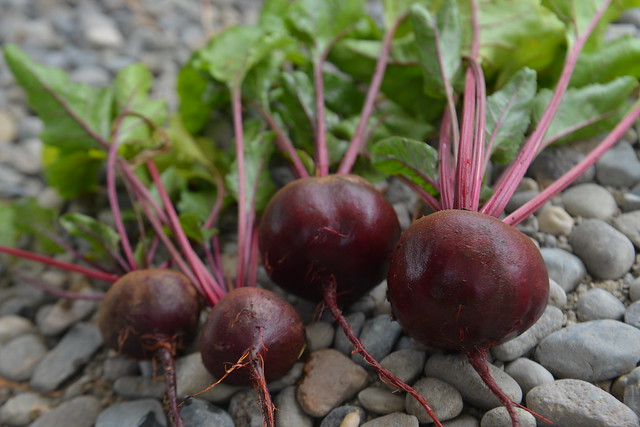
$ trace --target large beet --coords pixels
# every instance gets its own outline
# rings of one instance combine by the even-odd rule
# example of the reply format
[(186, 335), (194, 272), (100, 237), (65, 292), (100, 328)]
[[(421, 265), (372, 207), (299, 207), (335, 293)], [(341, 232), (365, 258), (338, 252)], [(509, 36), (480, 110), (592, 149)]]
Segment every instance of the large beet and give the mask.
[(330, 175), (325, 177), (312, 177), (299, 179), (283, 187), (270, 201), (261, 220), (259, 234), (259, 245), (265, 269), (273, 281), (294, 294), (313, 301), (321, 301), (324, 295), (323, 286), (331, 280), (337, 285), (339, 301), (343, 303), (354, 301), (384, 279), (387, 269), (389, 255), (400, 233), (400, 228), (395, 211), (381, 193), (365, 180), (355, 175)]
[(407, 334), (427, 344), (441, 348), (468, 352), (480, 348), (485, 349), (519, 335), (531, 326), (542, 314), (547, 304), (549, 289), (548, 274), (540, 252), (531, 239), (516, 229), (491, 216), (463, 210), (443, 210), (419, 219), (404, 232), (392, 254), (388, 278), (388, 295), (394, 314)]

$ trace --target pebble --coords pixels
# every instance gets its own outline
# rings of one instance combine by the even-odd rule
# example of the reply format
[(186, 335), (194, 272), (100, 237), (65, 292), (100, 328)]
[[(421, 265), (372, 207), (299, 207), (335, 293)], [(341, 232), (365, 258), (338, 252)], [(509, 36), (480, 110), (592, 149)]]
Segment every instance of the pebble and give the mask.
[(525, 191), (519, 191), (513, 194), (509, 201), (505, 207), (505, 212), (510, 213), (514, 211), (532, 199), (540, 193), (536, 190), (527, 190)]
[(16, 146), (11, 155), (11, 165), (19, 172), (26, 175), (35, 175), (42, 171), (42, 165), (41, 161), (43, 144), (39, 138), (30, 138), (21, 141), (19, 145)]
[(80, 369), (91, 357), (102, 344), (102, 339), (99, 330), (95, 324), (81, 322), (76, 324), (67, 332), (59, 343), (50, 351), (45, 356), (37, 365), (30, 381), (30, 385), (37, 390), (45, 392), (56, 390), (64, 381), (68, 379)]
[(92, 45), (97, 48), (118, 48), (123, 45), (124, 39), (112, 18), (96, 11), (90, 11), (92, 12), (80, 14), (82, 18), (81, 22), (84, 38)]
[(569, 238), (569, 242), (572, 246), (574, 252), (584, 263), (588, 271), (595, 277), (599, 279), (618, 279), (629, 271), (635, 260), (635, 251), (632, 243), (626, 236), (604, 221), (593, 219), (589, 219), (584, 221), (574, 229)]
[(216, 426), (217, 427), (234, 427), (233, 421), (230, 415), (222, 409), (205, 400), (197, 398), (193, 398), (186, 401), (184, 405), (180, 409), (180, 415), (184, 422), (184, 427)]
[[(551, 147), (542, 151), (534, 160), (528, 169), (527, 174), (535, 179), (542, 187), (546, 187), (551, 183), (559, 178), (566, 172), (578, 163), (584, 158), (584, 154), (573, 147), (569, 146), (561, 146), (559, 147)], [(576, 185), (592, 181), (595, 175), (595, 168), (593, 165), (579, 177), (572, 185)]]
[[(101, 411), (101, 405), (99, 401), (96, 397), (89, 395), (84, 395), (75, 397), (62, 403), (51, 411), (45, 413), (30, 425), (30, 427), (93, 427)], [(120, 427), (127, 424), (119, 424)]]
[(627, 192), (625, 192), (621, 195), (619, 200), (619, 204), (623, 211), (627, 212), (628, 211), (640, 210), (640, 185), (636, 185), (631, 189)]
[(94, 427), (112, 427), (135, 426), (143, 426), (164, 427), (168, 425), (166, 417), (163, 411), (162, 405), (158, 400), (152, 399), (139, 399), (141, 400), (126, 401), (113, 404), (101, 412), (96, 421)]
[(585, 321), (601, 319), (606, 319), (621, 320), (625, 313), (625, 305), (611, 293), (601, 288), (595, 288), (587, 291), (579, 296), (576, 311), (577, 316), (580, 321)]
[(369, 377), (365, 370), (338, 351), (333, 349), (322, 349), (311, 353), (304, 367), (304, 375), (298, 387), (297, 398), (301, 406), (306, 413), (315, 417), (321, 417), (327, 414), (331, 409), (352, 398), (369, 383)]
[[(480, 422), (480, 427), (511, 427), (513, 424), (506, 407), (497, 407), (485, 413)], [(517, 408), (514, 408), (520, 427), (536, 427), (536, 418), (531, 414), (523, 409), (515, 407)]]
[(640, 248), (640, 210), (635, 210), (635, 211), (624, 213), (613, 219), (612, 225), (629, 239), (634, 244), (636, 248)]
[(630, 408), (640, 417), (640, 384), (636, 383), (628, 384), (624, 390), (623, 403)]
[(0, 317), (0, 346), (17, 337), (24, 334), (30, 333), (35, 331), (35, 325), (28, 319), (21, 316), (13, 315), (8, 315)]
[(322, 348), (330, 348), (334, 339), (335, 331), (333, 326), (330, 323), (318, 321), (307, 324), (305, 328), (307, 347), (311, 352)]
[(629, 372), (636, 366), (640, 357), (640, 329), (615, 320), (606, 319), (574, 324), (553, 333), (545, 338), (538, 346), (535, 353), (536, 360), (558, 378), (573, 378), (593, 382), (608, 380)]
[[(401, 326), (397, 321), (393, 321), (388, 314), (381, 314), (365, 322), (359, 337), (363, 345), (375, 360), (380, 360), (386, 356), (393, 348), (401, 334)], [(362, 355), (358, 353), (355, 353), (351, 356), (353, 361), (368, 369), (373, 369), (373, 367), (365, 361)]]
[(520, 335), (504, 343), (495, 346), (491, 348), (491, 353), (498, 359), (502, 361), (511, 361), (526, 354), (537, 346), (540, 341), (550, 334), (562, 328), (564, 316), (561, 310), (554, 306), (547, 306), (544, 312), (535, 324)]
[(361, 426), (364, 427), (418, 427), (419, 425), (418, 419), (415, 416), (402, 413), (393, 413), (368, 421)]
[(636, 301), (640, 300), (640, 278), (637, 278), (630, 284), (629, 289), (629, 294), (631, 301), (635, 302)]
[(40, 332), (46, 336), (53, 336), (61, 334), (77, 322), (86, 318), (94, 312), (98, 304), (96, 301), (80, 299), (75, 300), (59, 299), (55, 304), (47, 306), (43, 306), (39, 311), (36, 317), (36, 323)]
[(568, 212), (564, 208), (557, 206), (547, 205), (536, 214), (538, 221), (540, 231), (554, 235), (569, 235), (574, 225), (574, 220)]
[(566, 190), (561, 196), (564, 207), (569, 214), (576, 216), (580, 216), (585, 218), (606, 219), (610, 218), (617, 212), (618, 208), (616, 201), (609, 191), (603, 187), (599, 185), (591, 183), (576, 185)]
[(480, 427), (480, 423), (477, 419), (470, 415), (464, 414), (452, 420), (443, 423), (444, 427)]
[(12, 114), (8, 111), (0, 110), (0, 145), (4, 143), (11, 142), (16, 138), (18, 131), (18, 126)]
[[(428, 403), (437, 418), (441, 421), (452, 419), (459, 415), (462, 411), (463, 407), (463, 399), (461, 394), (455, 387), (444, 381), (433, 377), (422, 378), (415, 383), (413, 387)], [(428, 414), (425, 408), (412, 396), (407, 393), (405, 407), (408, 414), (416, 416), (420, 423), (430, 423), (434, 421)]]
[(546, 384), (536, 387), (527, 394), (526, 399), (527, 407), (546, 418), (550, 419), (555, 425), (572, 426), (607, 427), (612, 426), (638, 427), (639, 423), (638, 417), (632, 410), (605, 391), (588, 382), (577, 379), (560, 379), (550, 384)]
[(313, 427), (313, 419), (303, 411), (296, 398), (296, 386), (290, 386), (285, 388), (276, 395), (274, 399), (274, 403), (277, 409), (275, 415), (276, 427), (283, 427), (296, 426), (303, 427)]
[(297, 384), (299, 380), (302, 375), (304, 367), (304, 362), (300, 361), (295, 363), (291, 369), (283, 376), (276, 380), (269, 383), (268, 387), (271, 393), (277, 393), (287, 387)]
[(253, 389), (248, 389), (239, 392), (232, 397), (228, 407), (228, 411), (236, 427), (262, 427), (264, 423), (264, 418), (261, 409), (259, 393)]
[(109, 381), (114, 381), (121, 377), (129, 375), (134, 375), (138, 374), (138, 364), (135, 360), (122, 356), (114, 356), (106, 359), (103, 364), (102, 372), (102, 378)]
[[(178, 396), (184, 397), (196, 394), (216, 382), (203, 365), (201, 355), (198, 351), (176, 359), (176, 379)], [(221, 382), (206, 392), (197, 396), (213, 403), (226, 403), (236, 393), (242, 389), (241, 387), (233, 386)]]
[(548, 370), (538, 363), (528, 358), (522, 357), (511, 362), (505, 366), (505, 372), (513, 378), (519, 385), (525, 395), (536, 386), (550, 383), (554, 381), (554, 377)]
[(382, 387), (377, 387), (367, 387), (358, 393), (358, 399), (361, 405), (367, 410), (377, 414), (388, 414), (396, 412), (401, 412), (405, 406), (405, 400), (404, 396), (398, 393)]
[[(336, 329), (333, 347), (345, 355), (350, 355), (354, 347), (353, 346), (346, 336), (341, 327)], [(355, 336), (359, 336), (365, 323), (366, 317), (364, 313), (360, 312), (355, 312), (346, 316), (346, 320), (351, 327)]]
[(337, 407), (332, 410), (325, 416), (320, 424), (320, 427), (357, 427), (362, 425), (366, 419), (366, 413), (361, 407), (352, 405), (345, 405)]
[[(479, 408), (488, 410), (501, 405), (500, 401), (496, 398), (470, 364), (465, 356), (461, 354), (434, 354), (427, 362), (425, 368), (425, 375), (443, 380), (456, 388), (461, 394), (465, 401)], [(520, 402), (522, 398), (522, 390), (514, 379), (493, 364), (488, 364), (490, 373), (504, 393), (516, 402)]]
[(624, 322), (635, 327), (640, 329), (640, 301), (636, 301), (628, 306), (624, 314)]
[[(400, 380), (408, 384), (412, 384), (420, 375), (423, 371), (426, 359), (426, 352), (410, 349), (400, 349), (389, 354), (380, 360), (380, 364)], [(388, 389), (395, 390), (395, 387), (387, 385)]]
[(560, 248), (542, 248), (541, 253), (550, 277), (553, 280), (566, 292), (570, 292), (574, 290), (583, 279), (586, 274), (586, 268), (582, 260), (572, 253)]
[(0, 408), (0, 425), (21, 426), (26, 426), (45, 413), (51, 410), (51, 403), (50, 399), (33, 392), (25, 392), (17, 394), (6, 401)]
[(122, 376), (115, 381), (113, 385), (113, 391), (119, 396), (125, 399), (130, 400), (146, 398), (152, 398), (160, 400), (163, 398), (166, 388), (166, 386), (163, 378), (154, 379), (140, 376)]
[(634, 149), (629, 142), (622, 140), (617, 144), (606, 152), (596, 163), (596, 177), (598, 182), (603, 185), (621, 188), (624, 187), (628, 188), (632, 187), (640, 182), (640, 163)]
[(4, 345), (0, 349), (0, 375), (12, 381), (22, 382), (30, 379), (38, 364), (46, 354), (48, 349), (42, 338), (35, 334), (29, 333), (16, 337)]
[(549, 283), (550, 290), (548, 304), (552, 305), (561, 309), (565, 307), (567, 303), (567, 295), (564, 289), (554, 280), (550, 278)]

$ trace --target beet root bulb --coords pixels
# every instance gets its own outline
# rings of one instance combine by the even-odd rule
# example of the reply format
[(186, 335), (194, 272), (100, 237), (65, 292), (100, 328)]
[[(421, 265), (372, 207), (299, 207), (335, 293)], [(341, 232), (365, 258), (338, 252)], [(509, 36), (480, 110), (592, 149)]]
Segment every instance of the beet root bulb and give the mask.
[[(292, 306), (271, 291), (250, 287), (244, 287), (232, 290), (216, 304), (210, 312), (202, 328), (200, 338), (200, 346), (203, 364), (212, 375), (219, 379), (237, 362), (250, 364), (259, 357), (264, 368), (264, 377), (267, 382), (277, 379), (289, 371), (300, 356), (305, 346), (305, 337), (304, 326), (298, 314)], [(225, 380), (228, 384), (241, 385), (249, 385), (253, 382), (254, 376), (250, 369), (234, 369)], [(246, 359), (241, 360), (244, 354)]]
[(190, 281), (185, 275), (177, 271), (166, 269), (147, 269), (133, 271), (124, 275), (111, 286), (100, 306), (98, 317), (98, 324), (106, 345), (125, 355), (139, 360), (150, 359), (159, 345), (173, 344), (173, 352), (180, 350), (195, 337), (199, 318), (200, 305), (197, 293)]
[(465, 210), (445, 210), (423, 217), (410, 226), (401, 237), (392, 255), (388, 278), (388, 296), (394, 314), (407, 334), (429, 345), (440, 348), (467, 352), (477, 349), (485, 349), (518, 336), (537, 321), (547, 305), (549, 290), (548, 274), (540, 252), (532, 240), (516, 229), (491, 216)]
[(261, 220), (259, 232), (259, 247), (265, 269), (273, 281), (291, 293), (312, 301), (322, 301), (327, 282), (336, 282), (338, 289), (338, 299), (340, 303), (353, 302), (383, 280), (386, 274), (389, 255), (400, 233), (398, 219), (392, 206), (369, 182), (357, 176), (336, 174), (323, 177), (309, 177), (296, 180), (283, 187), (270, 201)]

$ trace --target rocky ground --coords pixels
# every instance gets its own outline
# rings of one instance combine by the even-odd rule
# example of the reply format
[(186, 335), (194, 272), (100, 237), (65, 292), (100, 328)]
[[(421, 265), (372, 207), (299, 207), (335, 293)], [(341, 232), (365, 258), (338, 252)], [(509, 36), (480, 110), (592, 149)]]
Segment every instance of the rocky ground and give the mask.
[[(632, 130), (579, 181), (519, 227), (539, 243), (551, 278), (550, 305), (538, 323), (520, 337), (492, 349), (492, 372), (507, 395), (538, 412), (547, 414), (563, 426), (637, 426), (640, 413), (640, 287), (640, 266), (635, 248), (640, 248), (640, 168), (638, 131)], [(104, 348), (93, 318), (98, 302), (58, 300), (28, 285), (0, 264), (0, 425), (48, 427), (165, 426), (168, 422), (161, 407), (165, 384), (154, 377), (152, 365), (128, 360)], [(39, 62), (66, 69), (74, 80), (105, 85), (121, 67), (140, 60), (148, 65), (156, 76), (155, 96), (167, 99), (172, 109), (176, 107), (174, 80), (181, 63), (214, 32), (229, 24), (254, 22), (259, 2), (244, 0), (100, 0), (0, 0), (0, 41), (16, 43)], [(276, 400), (278, 426), (416, 426), (430, 421), (415, 401), (388, 389), (356, 354), (328, 317), (312, 320), (312, 305), (291, 298), (307, 323), (308, 351), (286, 377), (269, 386)], [(387, 368), (422, 392), (447, 426), (503, 426), (506, 415), (461, 356), (427, 351), (402, 335), (399, 325), (390, 319), (384, 283), (348, 310), (348, 318), (366, 345)], [(63, 206), (59, 197), (44, 185), (41, 174), (41, 122), (25, 107), (24, 96), (0, 58), (0, 200), (34, 195), (46, 206)], [(257, 426), (263, 423), (254, 392), (222, 384), (184, 406), (182, 414), (189, 426)], [(514, 209), (581, 156), (589, 143), (553, 150), (537, 159), (507, 209)], [(192, 351), (178, 359), (178, 388), (181, 395), (194, 394), (212, 382), (201, 363), (199, 354)], [(88, 285), (81, 277), (25, 263), (20, 268), (58, 287), (79, 290)], [(416, 199), (396, 181), (386, 191), (406, 227)], [(610, 36), (639, 32), (640, 11), (632, 11), (609, 30)], [(523, 411), (522, 426), (533, 426), (537, 421)]]

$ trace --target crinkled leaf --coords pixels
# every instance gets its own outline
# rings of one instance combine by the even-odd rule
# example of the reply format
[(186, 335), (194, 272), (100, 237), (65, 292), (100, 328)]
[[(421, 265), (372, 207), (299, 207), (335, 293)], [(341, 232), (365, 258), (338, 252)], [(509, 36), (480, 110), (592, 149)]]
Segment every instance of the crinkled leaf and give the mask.
[(79, 213), (70, 213), (60, 216), (60, 223), (65, 230), (71, 235), (84, 240), (89, 244), (90, 251), (86, 255), (89, 259), (98, 260), (113, 260), (113, 254), (119, 253), (119, 247), (120, 237), (116, 230), (90, 216)]
[(0, 203), (0, 245), (15, 247), (18, 240), (21, 236), (28, 236), (33, 239), (31, 248), (35, 251), (50, 254), (61, 253), (65, 251), (55, 242), (51, 239), (47, 233), (56, 233), (58, 212), (54, 209), (42, 207), (35, 198), (24, 198), (11, 203)]
[[(480, 60), (489, 84), (495, 83), (496, 87), (501, 87), (517, 72), (524, 67), (529, 67), (540, 73), (555, 64), (564, 54), (563, 48), (565, 43), (565, 25), (554, 13), (540, 5), (540, 0), (493, 0), (480, 2), (478, 14), (478, 22), (480, 29)], [(468, 1), (460, 1), (462, 23), (472, 19)], [(472, 38), (471, 25), (465, 26), (463, 46), (470, 47)]]
[(632, 37), (623, 37), (603, 45), (591, 52), (585, 52), (580, 55), (574, 72), (571, 79), (570, 86), (579, 87), (592, 83), (606, 83), (618, 77), (626, 75), (632, 76), (637, 78), (640, 77), (640, 39)]
[(269, 111), (270, 105), (270, 93), (273, 86), (278, 80), (281, 73), (281, 68), (284, 58), (280, 56), (270, 55), (250, 70), (245, 77), (243, 84), (243, 96), (250, 99), (257, 101), (261, 108)]
[(177, 115), (171, 118), (170, 127), (166, 130), (170, 139), (172, 149), (170, 155), (175, 158), (178, 162), (185, 162), (191, 164), (199, 164), (211, 170), (214, 168), (212, 154), (206, 151), (204, 146), (190, 133), (186, 129), (181, 116)]
[(525, 67), (519, 72), (500, 90), (488, 97), (486, 108), (486, 137), (488, 142), (495, 130), (495, 137), (492, 148), (492, 159), (498, 163), (507, 164), (516, 154), (524, 137), (529, 125), (532, 106), (536, 93), (536, 71)]
[(198, 50), (193, 59), (194, 68), (209, 72), (212, 77), (228, 86), (232, 86), (241, 82), (249, 70), (257, 64), (275, 49), (291, 42), (291, 38), (286, 34), (269, 32), (262, 28), (255, 26), (238, 26), (230, 27), (211, 39), (207, 46)]
[[(546, 140), (561, 138), (556, 142), (566, 142), (593, 136), (612, 129), (619, 119), (629, 103), (628, 99), (638, 85), (637, 80), (629, 76), (618, 78), (607, 84), (595, 84), (578, 88), (569, 88), (563, 98), (548, 131), (545, 136)], [(534, 101), (533, 112), (533, 119), (537, 124), (551, 98), (552, 92), (546, 89), (539, 92)]]
[(202, 226), (202, 220), (197, 215), (189, 214), (181, 214), (179, 217), (179, 221), (182, 229), (188, 238), (199, 243), (203, 243), (207, 241), (217, 233), (217, 229), (204, 229)]
[(149, 99), (149, 92), (152, 86), (153, 76), (145, 64), (137, 63), (126, 67), (119, 72), (114, 80), (113, 87), (115, 97), (116, 113), (124, 115), (122, 121), (118, 122), (117, 133), (118, 138), (117, 143), (133, 145), (135, 150), (136, 142), (144, 147), (155, 134), (153, 126), (161, 127), (167, 119), (167, 108), (165, 100), (155, 100)]
[(311, 46), (315, 57), (327, 48), (331, 42), (346, 31), (355, 28), (358, 21), (366, 17), (364, 0), (298, 0), (292, 4), (288, 11), (287, 23), (295, 36)]
[[(268, 168), (268, 162), (270, 157), (274, 150), (275, 144), (275, 132), (257, 132), (246, 128), (253, 126), (252, 122), (247, 125), (245, 122), (244, 158), (245, 164), (245, 193), (247, 202), (249, 206), (254, 205), (256, 212), (260, 212), (266, 205), (276, 190), (275, 185), (271, 179)], [(238, 175), (237, 161), (233, 162), (230, 172), (226, 176), (226, 185), (231, 195), (237, 200), (239, 196)]]
[(270, 31), (276, 32), (287, 33), (285, 20), (288, 10), (292, 3), (290, 0), (265, 0), (262, 6), (259, 18), (259, 25), (263, 28)]
[(197, 218), (202, 223), (208, 218), (214, 204), (215, 198), (215, 194), (213, 191), (207, 192), (198, 192), (186, 190), (180, 194), (180, 199), (177, 204), (178, 210), (184, 215), (191, 215)]
[(415, 4), (410, 8), (412, 22), (417, 44), (419, 48), (418, 55), (424, 71), (425, 89), (427, 93), (434, 95), (445, 95), (445, 81), (452, 82), (461, 65), (461, 56), (462, 38), (459, 12), (456, 0), (444, 0), (436, 15), (432, 14), (429, 10), (419, 4)]
[(421, 188), (432, 194), (437, 194), (436, 190), (428, 181), (424, 179), (424, 174), (434, 180), (437, 176), (437, 163), (438, 155), (436, 150), (424, 142), (401, 137), (391, 137), (376, 142), (371, 150), (373, 165), (379, 170), (392, 175), (404, 175)]

